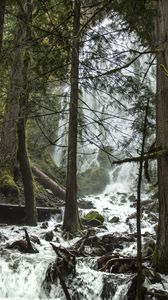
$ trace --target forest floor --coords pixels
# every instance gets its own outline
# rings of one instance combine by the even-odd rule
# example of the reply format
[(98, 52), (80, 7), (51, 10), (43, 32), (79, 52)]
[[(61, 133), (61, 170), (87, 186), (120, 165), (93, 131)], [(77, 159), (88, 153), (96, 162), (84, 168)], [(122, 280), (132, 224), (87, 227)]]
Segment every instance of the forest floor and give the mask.
[[(37, 207), (53, 207), (60, 206), (64, 205), (64, 201), (61, 200), (57, 197), (49, 190), (43, 190), (42, 192), (38, 193), (36, 193), (36, 203)], [(25, 201), (24, 196), (24, 192), (22, 191), (20, 192), (19, 197), (17, 200), (13, 200), (13, 198), (11, 197), (6, 197), (0, 190), (0, 204), (13, 204), (24, 205)]]

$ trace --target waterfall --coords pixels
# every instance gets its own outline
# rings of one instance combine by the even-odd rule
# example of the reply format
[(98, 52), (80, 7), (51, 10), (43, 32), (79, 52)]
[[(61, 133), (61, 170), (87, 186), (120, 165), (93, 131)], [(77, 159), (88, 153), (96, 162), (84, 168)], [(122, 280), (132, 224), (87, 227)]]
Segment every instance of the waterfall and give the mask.
[[(136, 99), (125, 99), (123, 94), (117, 89), (116, 85), (117, 79), (110, 76), (104, 80), (101, 89), (95, 88), (94, 82), (90, 82), (89, 89), (86, 82), (81, 80), (81, 86), (79, 106), (79, 123), (82, 129), (78, 134), (78, 173), (83, 172), (92, 167), (100, 164), (98, 160), (99, 150), (105, 150), (105, 147), (109, 147), (113, 150), (109, 158), (110, 163), (117, 159), (121, 159), (136, 154), (140, 144), (139, 137), (133, 135), (132, 123), (134, 119), (130, 111)], [(6, 243), (11, 243), (16, 240), (23, 238), (23, 228), (15, 226), (2, 226), (1, 230), (0, 241), (1, 264), (0, 267), (0, 299), (12, 300), (47, 299), (64, 300), (65, 298), (61, 287), (59, 283), (53, 284), (49, 295), (46, 295), (42, 287), (46, 272), (50, 263), (55, 261), (56, 256), (49, 243), (45, 239), (45, 230), (41, 228), (42, 224), (38, 224), (37, 228), (27, 227), (29, 234), (36, 235), (40, 238), (41, 245), (36, 245), (40, 253), (34, 254), (20, 254), (17, 249), (13, 250), (6, 249)], [(105, 228), (101, 228), (99, 235), (108, 234), (119, 234), (124, 236), (132, 230), (135, 235), (135, 219), (131, 220), (131, 225), (126, 223), (127, 218), (135, 212), (134, 202), (136, 198), (137, 163), (128, 163), (120, 166), (113, 166), (112, 164), (108, 170), (110, 177), (110, 182), (105, 188), (104, 192), (98, 195), (88, 195), (83, 198), (86, 201), (92, 202), (94, 208), (103, 214), (105, 220), (104, 224)], [(125, 300), (130, 281), (131, 276), (122, 274), (116, 275), (98, 271), (92, 267), (94, 260), (92, 258), (90, 264), (84, 257), (83, 260), (77, 260), (77, 264), (76, 277), (72, 279), (68, 287), (71, 294), (76, 295), (74, 299), (81, 300), (99, 300), (103, 299), (112, 300)], [(57, 133), (57, 141), (54, 154), (54, 159), (58, 166), (66, 166), (66, 161), (68, 122), (69, 86), (63, 85), (62, 90), (63, 97), (60, 100), (61, 111)], [(133, 44), (135, 40), (128, 42), (128, 36), (122, 40), (121, 35), (120, 38), (114, 37), (112, 45), (108, 52), (107, 60), (109, 63), (104, 64), (104, 61), (96, 62), (97, 72), (95, 70), (89, 75), (96, 75), (101, 71), (118, 67), (118, 60), (111, 65), (111, 55), (113, 58), (113, 51), (117, 56), (119, 50), (126, 52)], [(53, 242), (58, 246), (62, 245), (68, 247), (80, 238), (67, 242), (62, 237), (60, 231), (55, 231), (56, 219), (52, 218), (49, 222), (49, 226), (47, 230), (52, 230), (54, 234)], [(127, 243), (121, 251), (123, 255), (136, 255), (136, 243), (133, 241), (131, 245)], [(103, 298), (102, 294), (105, 280), (111, 280), (111, 292), (107, 298)], [(143, 220), (144, 223), (143, 232), (148, 228), (149, 234), (154, 234), (154, 224)], [(107, 30), (108, 21), (102, 22), (102, 26), (94, 28), (95, 32)], [(148, 68), (143, 69), (144, 64), (140, 60), (138, 71), (143, 79), (144, 74)], [(81, 58), (83, 61), (86, 57), (85, 50), (89, 47), (93, 46), (94, 40), (91, 45), (86, 41)], [(134, 71), (134, 67), (131, 67), (120, 74), (121, 78), (128, 75)], [(109, 221), (113, 217), (119, 217), (119, 222), (113, 223)], [(123, 140), (127, 143), (130, 138), (131, 141), (128, 147), (124, 146)], [(152, 79), (148, 84), (154, 88)], [(81, 215), (87, 212), (87, 208), (84, 212), (80, 210)], [(120, 63), (126, 58), (123, 56)]]

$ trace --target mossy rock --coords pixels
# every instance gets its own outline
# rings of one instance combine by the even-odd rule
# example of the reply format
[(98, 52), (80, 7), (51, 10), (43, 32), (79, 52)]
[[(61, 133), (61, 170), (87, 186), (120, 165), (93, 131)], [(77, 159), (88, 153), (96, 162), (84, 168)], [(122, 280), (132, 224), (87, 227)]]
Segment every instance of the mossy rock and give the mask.
[(94, 194), (98, 194), (103, 192), (106, 186), (110, 181), (108, 170), (101, 167), (95, 166), (93, 167), (88, 169), (84, 172), (78, 175), (78, 195)]
[(92, 219), (88, 221), (85, 221), (85, 225), (87, 225), (93, 227), (98, 227), (102, 225), (102, 224), (99, 220), (95, 219)]
[(115, 216), (113, 217), (108, 221), (111, 223), (118, 223), (120, 220), (120, 218)]
[(18, 198), (19, 194), (19, 189), (15, 182), (14, 181), (13, 177), (6, 171), (4, 172), (0, 175), (0, 188), (3, 193), (6, 197), (10, 197), (12, 201), (13, 200), (16, 200)]
[(97, 211), (92, 210), (87, 214), (86, 214), (84, 218), (81, 219), (82, 223), (85, 225), (91, 226), (93, 227), (97, 227), (103, 225), (104, 221), (104, 217)]

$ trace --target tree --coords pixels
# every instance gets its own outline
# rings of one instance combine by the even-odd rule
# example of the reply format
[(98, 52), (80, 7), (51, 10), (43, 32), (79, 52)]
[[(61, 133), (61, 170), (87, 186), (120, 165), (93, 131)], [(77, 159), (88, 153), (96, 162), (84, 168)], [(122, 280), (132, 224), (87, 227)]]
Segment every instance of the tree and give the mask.
[[(158, 0), (157, 7), (157, 33), (158, 45), (157, 68), (157, 102), (156, 106), (157, 114), (157, 133), (157, 148), (164, 150), (168, 150), (168, 103), (167, 99), (168, 91), (168, 69), (167, 71), (168, 63), (168, 39), (167, 35), (168, 17), (168, 0)], [(157, 240), (156, 253), (156, 266), (159, 271), (163, 273), (168, 273), (168, 183), (168, 161), (167, 156), (163, 156), (158, 159), (158, 176), (159, 198), (159, 219)]]
[(25, 198), (27, 221), (29, 225), (36, 225), (36, 213), (35, 200), (33, 188), (33, 181), (26, 148), (25, 126), (26, 120), (29, 94), (28, 87), (28, 73), (30, 57), (29, 52), (29, 45), (31, 38), (30, 25), (31, 27), (31, 4), (30, 0), (25, 1), (17, 1), (17, 12), (16, 25), (13, 44), (14, 52), (13, 60), (11, 68), (11, 73), (9, 81), (8, 95), (5, 109), (4, 120), (2, 128), (1, 143), (1, 163), (3, 163), (3, 171), (1, 171), (1, 177), (13, 183), (15, 190), (16, 186), (13, 180), (14, 172), (17, 167), (19, 161), (23, 182)]
[(80, 29), (80, 0), (74, 0), (74, 9), (73, 32), (72, 48), (71, 59), (71, 67), (70, 82), (71, 86), (70, 99), (69, 126), (68, 143), (68, 159), (67, 172), (66, 195), (66, 199), (63, 229), (69, 232), (74, 232), (80, 230), (80, 223), (78, 214), (77, 203), (77, 178), (76, 180), (77, 172), (77, 138), (78, 116), (78, 98), (79, 90), (78, 86), (79, 70), (79, 38), (78, 34)]
[(19, 115), (17, 123), (18, 147), (17, 153), (17, 157), (19, 162), (23, 183), (24, 188), (25, 202), (26, 213), (27, 223), (34, 226), (37, 225), (37, 214), (35, 198), (33, 182), (33, 178), (30, 164), (27, 151), (26, 134), (27, 109), (28, 105), (29, 95), (29, 89), (28, 82), (30, 59), (30, 47), (29, 45), (31, 41), (31, 35), (32, 13), (32, 7), (31, 0), (20, 2), (20, 11), (22, 12), (20, 16), (20, 20), (17, 21), (21, 23), (23, 30), (23, 41), (22, 48), (23, 61), (21, 73), (22, 73), (20, 85), (19, 104)]

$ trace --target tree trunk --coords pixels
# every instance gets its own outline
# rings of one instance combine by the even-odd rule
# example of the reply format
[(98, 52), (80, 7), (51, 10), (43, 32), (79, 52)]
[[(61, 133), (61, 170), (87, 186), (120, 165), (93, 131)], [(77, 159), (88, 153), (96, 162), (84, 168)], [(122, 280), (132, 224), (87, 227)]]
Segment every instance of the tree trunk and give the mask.
[(37, 225), (37, 215), (35, 199), (34, 191), (32, 174), (26, 147), (25, 126), (25, 122), (24, 118), (20, 118), (18, 122), (18, 158), (20, 166), (22, 177), (24, 189), (25, 201), (26, 213), (26, 217), (28, 225), (35, 226)]
[(68, 159), (67, 172), (66, 195), (66, 199), (64, 219), (63, 227), (66, 231), (70, 232), (74, 232), (80, 230), (80, 225), (78, 213), (77, 202), (77, 142), (77, 138), (78, 116), (78, 88), (79, 66), (79, 39), (78, 35), (80, 28), (80, 0), (74, 0), (74, 10), (73, 33), (72, 49), (71, 60), (71, 70), (70, 81), (71, 85), (70, 102), (69, 128), (68, 143)]
[[(168, 69), (168, 37), (167, 33), (168, 23), (168, 0), (158, 0), (157, 23), (158, 45), (158, 56), (157, 79), (157, 147), (166, 150), (168, 149)], [(159, 195), (159, 221), (157, 241), (156, 252), (156, 266), (159, 272), (168, 273), (168, 159), (167, 155), (162, 157), (158, 158), (158, 173)]]
[(19, 46), (23, 44), (24, 33), (23, 30), (23, 23), (20, 19), (20, 14), (18, 13), (17, 23), (14, 34), (13, 47), (13, 58), (10, 75), (8, 91), (5, 109), (3, 124), (1, 133), (0, 148), (0, 160), (2, 165), (12, 173), (14, 168), (17, 163), (17, 123), (19, 111), (18, 99), (20, 94), (21, 85), (22, 79), (23, 51), (22, 47)]
[(2, 47), (3, 35), (4, 19), (5, 12), (6, 0), (1, 0), (0, 3), (0, 54), (1, 52)]
[(143, 136), (141, 150), (141, 158), (139, 168), (138, 180), (137, 191), (137, 272), (138, 270), (137, 279), (137, 300), (141, 300), (142, 298), (142, 254), (141, 227), (141, 188), (142, 182), (143, 164), (143, 160), (145, 145), (146, 135), (147, 127), (147, 123), (149, 104), (149, 100), (148, 98), (147, 103), (145, 115), (143, 132)]
[(36, 167), (35, 166), (31, 166), (33, 174), (36, 176), (38, 182), (46, 188), (51, 190), (55, 196), (63, 200), (65, 200), (66, 194), (65, 190), (61, 187), (54, 181), (45, 174), (40, 170)]
[(33, 183), (33, 178), (30, 164), (27, 152), (26, 141), (26, 124), (28, 104), (29, 94), (28, 81), (28, 77), (30, 60), (30, 56), (29, 41), (31, 41), (31, 31), (32, 17), (31, 4), (31, 0), (27, 0), (26, 2), (24, 1), (21, 8), (22, 14), (22, 25), (24, 34), (23, 45), (23, 49), (22, 53), (23, 57), (22, 80), (20, 83), (21, 87), (19, 97), (19, 115), (17, 127), (18, 139), (18, 159), (20, 166), (24, 189), (25, 202), (27, 223), (30, 225), (35, 226), (37, 225), (37, 215), (35, 197)]

